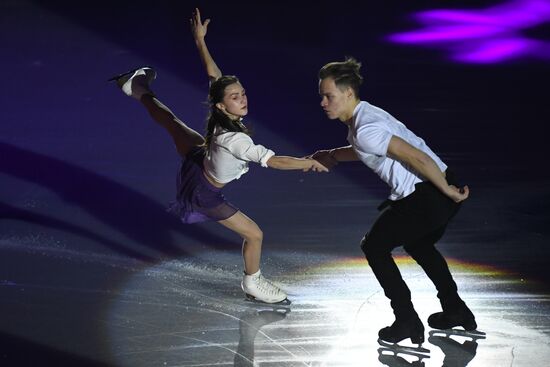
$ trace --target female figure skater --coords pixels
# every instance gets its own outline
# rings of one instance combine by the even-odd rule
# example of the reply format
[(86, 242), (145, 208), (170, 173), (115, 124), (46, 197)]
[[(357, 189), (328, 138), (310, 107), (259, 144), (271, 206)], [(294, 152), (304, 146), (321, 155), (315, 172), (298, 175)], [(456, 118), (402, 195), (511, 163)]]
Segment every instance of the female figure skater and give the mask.
[(244, 263), (244, 273), (241, 286), (247, 297), (268, 303), (288, 302), (286, 293), (268, 280), (263, 277), (260, 270), (260, 261), (263, 233), (255, 222), (226, 200), (221, 191), (224, 186), (247, 172), (249, 162), (259, 163), (264, 167), (286, 170), (296, 170), (324, 172), (329, 170), (314, 159), (305, 159), (286, 156), (276, 156), (273, 151), (253, 142), (242, 120), (248, 113), (247, 97), (244, 89), (237, 77), (233, 76), (223, 75), (210, 54), (205, 42), (205, 38), (210, 20), (201, 21), (200, 11), (196, 9), (190, 21), (195, 42), (210, 81), (209, 96), (210, 112), (207, 120), (206, 133), (204, 137), (181, 121), (163, 104), (157, 98), (150, 88), (150, 84), (156, 77), (156, 73), (152, 68), (144, 67), (112, 78), (127, 95), (139, 100), (155, 121), (168, 131), (174, 141), (177, 151), (183, 159), (177, 182), (177, 202), (170, 207), (170, 211), (178, 215), (184, 223), (215, 221), (235, 232), (243, 238), (242, 252)]

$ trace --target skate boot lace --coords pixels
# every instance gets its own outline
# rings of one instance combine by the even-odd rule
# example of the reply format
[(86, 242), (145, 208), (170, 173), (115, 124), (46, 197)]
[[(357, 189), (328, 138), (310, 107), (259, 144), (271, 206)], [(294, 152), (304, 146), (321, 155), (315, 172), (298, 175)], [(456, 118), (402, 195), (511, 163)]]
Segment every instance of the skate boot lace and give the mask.
[(259, 290), (260, 290), (264, 293), (271, 295), (278, 295), (282, 293), (281, 289), (272, 283), (272, 282), (265, 278), (261, 275), (259, 275), (255, 282)]

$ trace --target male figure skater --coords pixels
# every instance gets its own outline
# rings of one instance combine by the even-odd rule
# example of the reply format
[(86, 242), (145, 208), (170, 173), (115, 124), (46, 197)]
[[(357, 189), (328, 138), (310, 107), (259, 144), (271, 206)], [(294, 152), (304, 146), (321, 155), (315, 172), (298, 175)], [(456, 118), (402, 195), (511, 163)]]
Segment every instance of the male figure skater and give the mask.
[(395, 323), (378, 331), (380, 339), (395, 344), (409, 337), (413, 343), (420, 344), (424, 341), (424, 327), (412, 304), (410, 291), (404, 281), (391, 255), (392, 250), (401, 245), (424, 270), (437, 289), (442, 311), (431, 315), (427, 322), (432, 328), (445, 329), (460, 326), (469, 331), (477, 328), (474, 316), (458, 294), (456, 285), (445, 260), (434, 245), (442, 236), (448, 223), (457, 212), (462, 201), (468, 198), (469, 190), (467, 186), (459, 188), (453, 175), (442, 160), (417, 136), (402, 123), (385, 111), (359, 99), (359, 87), (363, 80), (359, 72), (361, 64), (351, 57), (342, 62), (331, 62), (322, 67), (319, 73), (319, 91), (321, 98), (321, 106), (329, 119), (338, 119), (350, 128), (347, 139), (350, 145), (328, 150), (317, 151), (312, 157), (330, 166), (338, 162), (361, 160), (391, 187), (390, 197), (379, 207), (380, 215), (361, 242), (361, 247), (376, 277), (390, 301), (395, 315)]

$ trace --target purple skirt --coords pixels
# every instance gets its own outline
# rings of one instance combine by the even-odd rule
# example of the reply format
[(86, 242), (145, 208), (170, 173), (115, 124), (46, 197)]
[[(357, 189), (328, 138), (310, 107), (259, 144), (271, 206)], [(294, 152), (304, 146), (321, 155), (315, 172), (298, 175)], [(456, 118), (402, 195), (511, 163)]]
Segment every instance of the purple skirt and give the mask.
[(182, 161), (179, 173), (177, 177), (177, 194), (176, 201), (169, 206), (168, 211), (177, 215), (183, 223), (193, 223), (224, 220), (235, 214), (239, 209), (232, 204), (227, 202), (220, 189), (210, 183), (204, 175), (203, 170), (203, 162), (206, 152), (205, 147), (195, 147), (190, 151)]

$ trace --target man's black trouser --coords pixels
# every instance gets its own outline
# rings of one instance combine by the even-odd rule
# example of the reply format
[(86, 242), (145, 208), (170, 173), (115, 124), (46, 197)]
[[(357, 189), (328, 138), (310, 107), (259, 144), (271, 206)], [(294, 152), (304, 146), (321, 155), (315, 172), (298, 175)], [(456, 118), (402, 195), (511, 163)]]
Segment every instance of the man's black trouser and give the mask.
[[(409, 255), (420, 265), (436, 287), (440, 301), (444, 310), (459, 307), (463, 303), (457, 293), (457, 287), (450, 273), (447, 263), (434, 245), (442, 236), (449, 222), (457, 212), (460, 206), (442, 193), (432, 184), (428, 182), (417, 183), (415, 192), (404, 198), (396, 201), (386, 200), (379, 208), (381, 213), (363, 240), (361, 247), (376, 277), (390, 301), (397, 319), (405, 319), (416, 316), (411, 300), (410, 290), (405, 283), (391, 255), (393, 249), (402, 245)], [(447, 171), (447, 183), (457, 185), (451, 173)]]

